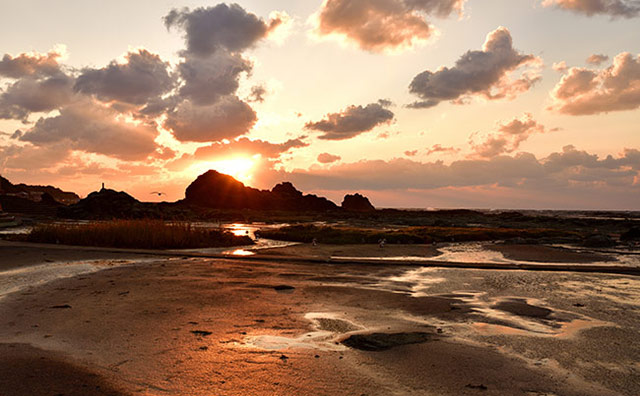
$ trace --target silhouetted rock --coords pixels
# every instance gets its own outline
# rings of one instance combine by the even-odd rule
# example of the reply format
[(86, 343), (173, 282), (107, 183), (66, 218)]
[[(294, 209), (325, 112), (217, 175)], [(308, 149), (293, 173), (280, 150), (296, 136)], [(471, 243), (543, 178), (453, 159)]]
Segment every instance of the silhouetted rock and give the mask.
[(324, 198), (313, 195), (305, 195), (288, 182), (278, 184), (270, 191), (260, 190), (246, 186), (232, 177), (218, 172), (213, 169), (200, 176), (186, 188), (184, 203), (215, 209), (244, 209), (298, 211), (324, 211), (338, 209), (334, 203)]
[(140, 212), (144, 210), (144, 205), (127, 193), (104, 188), (99, 191), (90, 193), (86, 198), (82, 199), (76, 204), (60, 208), (59, 213), (60, 216), (69, 218), (88, 219), (132, 218), (141, 217)]
[(367, 212), (368, 211), (375, 211), (375, 207), (371, 204), (368, 198), (358, 193), (352, 195), (348, 194), (344, 197), (341, 207), (346, 210), (353, 211)]
[(78, 202), (80, 199), (78, 195), (72, 192), (67, 192), (52, 186), (44, 186), (20, 184), (15, 185), (5, 178), (0, 175), (0, 195), (6, 195), (15, 196), (33, 201), (38, 202), (43, 198), (44, 194), (47, 194), (54, 199), (57, 203), (70, 204)]
[(63, 206), (62, 204), (56, 201), (48, 194), (43, 194), (44, 199), (36, 201), (18, 195), (8, 194), (0, 194), (0, 208), (9, 213), (17, 213), (30, 216), (44, 216), (48, 217), (55, 216), (59, 208)]

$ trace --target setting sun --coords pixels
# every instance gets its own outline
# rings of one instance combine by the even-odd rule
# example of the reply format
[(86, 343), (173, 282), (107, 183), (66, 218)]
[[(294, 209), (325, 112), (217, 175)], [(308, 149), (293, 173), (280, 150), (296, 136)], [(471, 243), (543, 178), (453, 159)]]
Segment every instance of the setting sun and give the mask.
[(235, 178), (235, 179), (244, 183), (248, 183), (251, 181), (253, 168), (255, 164), (255, 159), (248, 157), (240, 157), (236, 158), (233, 158), (217, 161), (204, 162), (197, 164), (192, 167), (193, 171), (199, 174), (203, 173), (209, 170), (215, 170), (221, 173), (229, 175)]

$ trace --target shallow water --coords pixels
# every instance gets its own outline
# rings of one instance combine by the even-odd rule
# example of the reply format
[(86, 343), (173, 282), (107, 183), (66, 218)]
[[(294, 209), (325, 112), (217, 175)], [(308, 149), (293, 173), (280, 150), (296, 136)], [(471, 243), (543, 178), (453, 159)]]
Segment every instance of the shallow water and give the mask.
[[(541, 264), (539, 262), (520, 260), (515, 260), (507, 258), (500, 252), (485, 248), (486, 242), (483, 243), (473, 242), (452, 244), (437, 248), (442, 254), (430, 257), (411, 256), (367, 257), (331, 256), (335, 259), (371, 260), (412, 261), (437, 262), (441, 261), (448, 262), (471, 263), (504, 264)], [(616, 260), (588, 263), (591, 265), (621, 265), (633, 267), (640, 267), (640, 252), (630, 251), (631, 252), (617, 251), (610, 252), (602, 252), (603, 255), (612, 257)], [(569, 264), (561, 261), (556, 262), (544, 262), (545, 265), (564, 265)], [(576, 251), (576, 248), (564, 245), (558, 245), (559, 247)]]

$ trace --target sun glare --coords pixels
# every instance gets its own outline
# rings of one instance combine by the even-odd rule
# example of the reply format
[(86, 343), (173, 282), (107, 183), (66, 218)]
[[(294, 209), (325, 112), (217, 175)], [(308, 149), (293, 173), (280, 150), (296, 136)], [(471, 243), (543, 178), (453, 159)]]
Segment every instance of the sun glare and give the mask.
[(200, 174), (210, 170), (215, 170), (221, 173), (229, 175), (244, 183), (249, 183), (252, 178), (252, 171), (256, 161), (252, 158), (244, 157), (237, 157), (239, 158), (234, 158), (216, 161), (204, 162), (198, 164), (193, 167)]

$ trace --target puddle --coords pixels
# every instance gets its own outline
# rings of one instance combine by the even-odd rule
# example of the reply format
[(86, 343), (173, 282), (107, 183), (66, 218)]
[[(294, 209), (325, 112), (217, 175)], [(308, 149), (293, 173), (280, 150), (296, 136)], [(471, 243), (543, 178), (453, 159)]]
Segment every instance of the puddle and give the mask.
[(559, 310), (547, 306), (543, 301), (529, 298), (515, 297), (484, 298), (484, 292), (461, 294), (459, 298), (467, 307), (472, 309), (471, 318), (471, 329), (475, 332), (482, 335), (515, 335), (566, 338), (572, 337), (585, 328), (612, 325), (607, 322), (599, 321), (577, 313)]
[(272, 335), (265, 335), (249, 336), (245, 337), (244, 343), (239, 346), (247, 347), (251, 347), (268, 350), (278, 350), (295, 348), (310, 349), (316, 349), (326, 351), (342, 351), (348, 348), (337, 341), (343, 334), (363, 329), (361, 327), (343, 318), (338, 314), (327, 312), (313, 312), (305, 315), (305, 319), (310, 320), (314, 329), (313, 331), (305, 333), (297, 337), (288, 337)]
[[(333, 259), (352, 260), (368, 260), (434, 262), (480, 263), (493, 264), (518, 264), (575, 265), (575, 263), (566, 263), (561, 261), (555, 262), (541, 262), (521, 260), (516, 260), (507, 258), (500, 252), (485, 248), (486, 242), (467, 242), (463, 243), (455, 243), (437, 248), (442, 254), (435, 256), (428, 257), (416, 256), (399, 256), (381, 257), (377, 256), (367, 257), (339, 256), (332, 256)], [(590, 265), (607, 266), (621, 266), (640, 267), (640, 255), (636, 252), (611, 252), (601, 252), (601, 254), (613, 257), (615, 260), (607, 261), (596, 261), (588, 264)], [(570, 250), (571, 251), (580, 252), (584, 250), (566, 245), (553, 245), (553, 246)]]
[(255, 252), (250, 251), (245, 249), (235, 249), (237, 250), (233, 250), (230, 254), (236, 256), (248, 256), (255, 255)]
[(432, 285), (438, 284), (446, 281), (446, 278), (436, 275), (439, 271), (438, 269), (434, 268), (424, 267), (420, 268), (409, 270), (400, 275), (386, 278), (375, 285), (377, 287), (401, 293), (408, 293), (413, 297), (422, 297), (427, 296)]

